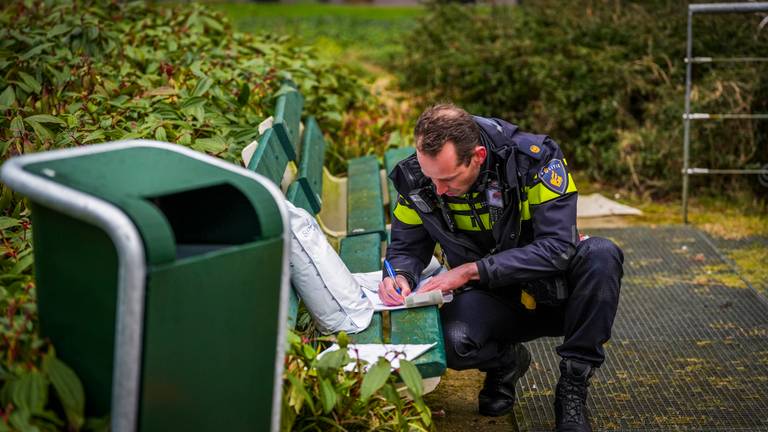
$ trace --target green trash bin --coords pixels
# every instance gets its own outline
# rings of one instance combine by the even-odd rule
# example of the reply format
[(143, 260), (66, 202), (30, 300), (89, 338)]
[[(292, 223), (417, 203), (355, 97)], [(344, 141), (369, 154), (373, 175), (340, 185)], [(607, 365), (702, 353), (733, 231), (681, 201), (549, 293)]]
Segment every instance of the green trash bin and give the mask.
[(85, 385), (87, 416), (111, 415), (112, 431), (225, 430), (276, 431), (279, 425), (288, 291), (287, 251), (289, 241), (283, 195), (271, 182), (255, 173), (180, 146), (149, 141), (127, 141), (21, 156), (5, 162), (0, 173), (2, 181), (31, 200), (36, 276), (41, 333), (52, 340), (59, 356), (75, 370)]

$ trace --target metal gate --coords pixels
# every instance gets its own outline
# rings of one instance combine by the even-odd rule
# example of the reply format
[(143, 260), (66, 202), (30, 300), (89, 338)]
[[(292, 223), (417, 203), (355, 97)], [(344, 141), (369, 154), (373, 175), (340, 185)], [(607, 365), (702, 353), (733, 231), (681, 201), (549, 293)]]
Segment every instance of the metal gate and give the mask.
[(768, 11), (768, 2), (753, 2), (749, 3), (722, 3), (690, 4), (688, 8), (686, 61), (686, 79), (684, 125), (684, 162), (682, 171), (683, 177), (683, 194), (682, 198), (683, 222), (688, 224), (688, 207), (689, 175), (721, 174), (747, 174), (768, 175), (768, 168), (756, 169), (715, 169), (695, 167), (690, 167), (690, 126), (691, 120), (721, 120), (744, 119), (768, 120), (768, 113), (752, 114), (730, 113), (691, 113), (690, 104), (692, 67), (694, 63), (736, 62), (740, 63), (753, 62), (768, 62), (768, 57), (694, 57), (692, 51), (692, 22), (695, 14), (740, 13)]

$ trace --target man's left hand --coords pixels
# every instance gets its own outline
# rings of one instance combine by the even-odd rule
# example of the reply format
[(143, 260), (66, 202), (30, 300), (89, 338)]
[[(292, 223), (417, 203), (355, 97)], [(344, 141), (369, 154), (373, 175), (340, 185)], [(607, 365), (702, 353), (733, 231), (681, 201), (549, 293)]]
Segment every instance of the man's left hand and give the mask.
[(479, 276), (476, 263), (467, 263), (450, 270), (434, 276), (417, 290), (419, 292), (440, 291), (445, 294), (461, 287), (471, 280), (478, 280)]

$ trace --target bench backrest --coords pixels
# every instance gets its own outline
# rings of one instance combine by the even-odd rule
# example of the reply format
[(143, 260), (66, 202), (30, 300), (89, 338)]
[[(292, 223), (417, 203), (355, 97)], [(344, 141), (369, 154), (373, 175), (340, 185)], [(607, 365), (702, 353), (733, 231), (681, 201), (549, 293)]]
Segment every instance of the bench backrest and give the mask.
[[(258, 141), (258, 146), (248, 164), (249, 169), (265, 176), (279, 186), (290, 163), (297, 165), (297, 176), (285, 191), (287, 199), (296, 206), (304, 209), (314, 216), (321, 211), (323, 161), (326, 145), (321, 131), (314, 118), (309, 117), (305, 120), (303, 132), (301, 126), (301, 114), (303, 107), (303, 99), (295, 88), (283, 85), (277, 98), (273, 125), (263, 132)], [(289, 308), (289, 326), (295, 326), (298, 312), (299, 299), (291, 289)]]

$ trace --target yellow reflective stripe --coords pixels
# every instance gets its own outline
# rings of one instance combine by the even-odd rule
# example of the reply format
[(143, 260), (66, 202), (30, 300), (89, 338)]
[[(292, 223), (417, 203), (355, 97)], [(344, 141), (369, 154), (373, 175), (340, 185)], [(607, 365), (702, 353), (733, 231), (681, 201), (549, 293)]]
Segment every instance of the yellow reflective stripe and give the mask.
[[(453, 215), (455, 221), (457, 226), (460, 230), (469, 231), (481, 231), (480, 226), (473, 226), (472, 221), (472, 217), (468, 215)], [(491, 228), (489, 213), (485, 213), (479, 215), (484, 227), (487, 230)]]
[[(546, 188), (541, 182), (527, 189), (528, 199), (531, 205), (537, 205), (562, 196)], [(566, 193), (576, 192), (577, 190), (575, 183), (570, 173), (568, 175), (568, 185)]]
[(522, 202), (520, 206), (521, 214), (521, 220), (531, 220), (531, 216), (529, 202), (528, 200)]
[(400, 221), (406, 224), (413, 225), (417, 225), (422, 224), (422, 220), (416, 211), (398, 202), (393, 212), (394, 217)]
[(528, 293), (527, 291), (523, 290), (521, 292), (521, 302), (527, 310), (532, 310), (536, 309), (536, 302), (533, 296)]
[(455, 203), (447, 203), (448, 207), (452, 210), (465, 211), (471, 210), (469, 204)]

